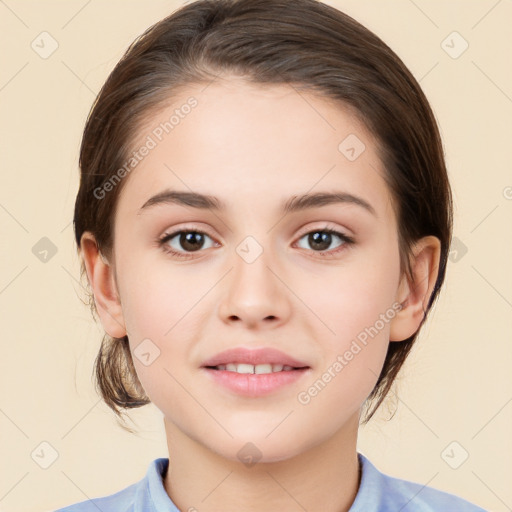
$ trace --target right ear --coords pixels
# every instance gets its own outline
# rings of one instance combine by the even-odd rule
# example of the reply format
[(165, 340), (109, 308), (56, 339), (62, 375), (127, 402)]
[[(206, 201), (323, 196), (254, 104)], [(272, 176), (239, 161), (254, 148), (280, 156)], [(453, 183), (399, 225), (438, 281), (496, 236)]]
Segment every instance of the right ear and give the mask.
[(114, 338), (121, 338), (127, 334), (117, 287), (115, 282), (113, 269), (100, 252), (97, 243), (93, 234), (89, 232), (84, 232), (81, 238), (80, 249), (83, 257), (89, 283), (92, 289), (97, 312), (100, 318), (103, 327), (107, 334)]

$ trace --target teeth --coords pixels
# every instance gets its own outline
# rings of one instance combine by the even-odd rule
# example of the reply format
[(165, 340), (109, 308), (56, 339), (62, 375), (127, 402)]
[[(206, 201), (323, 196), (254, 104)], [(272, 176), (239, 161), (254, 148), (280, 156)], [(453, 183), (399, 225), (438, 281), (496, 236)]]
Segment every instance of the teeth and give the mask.
[(235, 371), (238, 373), (246, 374), (249, 373), (254, 373), (255, 368), (253, 365), (247, 364), (237, 364), (236, 367)]
[(265, 374), (272, 373), (273, 371), (272, 365), (268, 364), (262, 364), (254, 366), (254, 373), (257, 374)]
[(293, 367), (285, 365), (277, 364), (264, 364), (254, 365), (242, 363), (237, 364), (233, 363), (230, 363), (225, 365), (219, 365), (215, 368), (218, 370), (225, 370), (234, 372), (242, 374), (265, 374), (283, 371), (290, 371), (294, 369)]

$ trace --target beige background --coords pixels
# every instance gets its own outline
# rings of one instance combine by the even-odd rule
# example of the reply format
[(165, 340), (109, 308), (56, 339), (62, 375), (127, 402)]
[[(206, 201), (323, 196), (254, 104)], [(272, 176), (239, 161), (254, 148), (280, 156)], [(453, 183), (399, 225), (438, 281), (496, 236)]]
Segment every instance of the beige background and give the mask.
[[(88, 110), (106, 77), (134, 37), (182, 3), (172, 1), (0, 1), (0, 28), (2, 63), (0, 68), (1, 148), (0, 228), (1, 232), (0, 307), (2, 318), (0, 390), (0, 511), (40, 511), (115, 492), (142, 478), (151, 459), (168, 455), (160, 412), (152, 405), (130, 414), (139, 431), (133, 436), (118, 428), (112, 412), (100, 401), (91, 384), (92, 367), (102, 333), (82, 303), (71, 221), (78, 180), (77, 158), (81, 134)], [(500, 512), (512, 509), (512, 337), (512, 174), (511, 170), (512, 54), (511, 0), (389, 0), (327, 1), (351, 15), (382, 37), (401, 57), (423, 86), (440, 123), (456, 203), (455, 238), (445, 289), (399, 381), (398, 413), (386, 423), (384, 411), (361, 431), (359, 448), (384, 472), (461, 495), (487, 509)], [(46, 263), (39, 260), (31, 250), (42, 237), (48, 237), (58, 250)], [(30, 46), (34, 39), (38, 52), (52, 48), (49, 36), (38, 36), (45, 30), (59, 45), (53, 54), (44, 59)], [(457, 59), (452, 57), (463, 48), (464, 40), (452, 35), (442, 43), (455, 30), (470, 46)], [(470, 457), (456, 470), (448, 465), (460, 462), (466, 450)]]

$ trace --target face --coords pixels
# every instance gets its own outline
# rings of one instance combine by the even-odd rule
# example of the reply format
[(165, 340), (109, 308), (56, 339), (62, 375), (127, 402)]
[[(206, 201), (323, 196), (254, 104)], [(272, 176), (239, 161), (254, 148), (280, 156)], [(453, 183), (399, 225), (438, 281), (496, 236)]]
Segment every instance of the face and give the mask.
[[(137, 374), (148, 396), (164, 416), (167, 427), (232, 460), (248, 441), (259, 449), (263, 461), (284, 460), (314, 447), (356, 425), (360, 408), (375, 385), (386, 355), (400, 278), (397, 225), (374, 138), (346, 108), (285, 85), (251, 85), (235, 79), (219, 79), (208, 86), (191, 86), (155, 115), (141, 129), (135, 147), (152, 146), (126, 179), (118, 204), (114, 237), (116, 282)], [(264, 373), (275, 368), (264, 365), (291, 362), (282, 355), (259, 352), (260, 359), (250, 359), (258, 349), (276, 349), (292, 359), (297, 370), (251, 375), (203, 367), (217, 355), (232, 348), (242, 352), (215, 360), (216, 364), (257, 363)], [(171, 195), (170, 191), (216, 197), (210, 205), (200, 197)], [(192, 95), (197, 103), (192, 108), (182, 108)], [(161, 128), (175, 114), (172, 129)], [(252, 371), (252, 366), (233, 367), (238, 371)], [(337, 194), (324, 200), (316, 194)]]

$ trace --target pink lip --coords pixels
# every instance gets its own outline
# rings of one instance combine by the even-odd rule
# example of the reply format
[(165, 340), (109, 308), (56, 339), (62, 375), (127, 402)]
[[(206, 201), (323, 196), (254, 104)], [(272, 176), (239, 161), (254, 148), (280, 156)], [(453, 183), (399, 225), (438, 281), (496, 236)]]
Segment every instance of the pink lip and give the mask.
[(235, 372), (223, 370), (218, 370), (210, 368), (202, 368), (208, 378), (210, 378), (215, 384), (219, 384), (233, 393), (249, 397), (258, 397), (268, 395), (286, 386), (296, 382), (306, 375), (311, 373), (311, 368), (307, 368), (264, 374), (239, 374)]
[(201, 367), (210, 367), (232, 363), (242, 363), (255, 365), (262, 364), (280, 364), (297, 368), (310, 367), (305, 363), (293, 358), (282, 352), (273, 348), (248, 349), (243, 347), (236, 347), (238, 348), (229, 349), (219, 353), (203, 363)]

